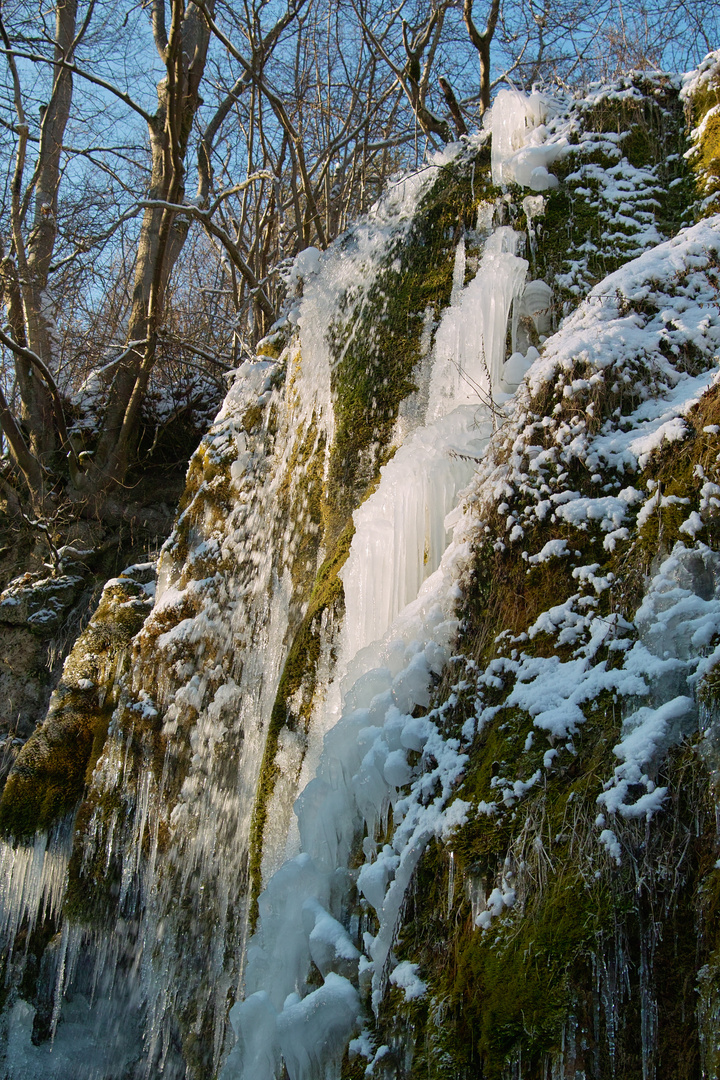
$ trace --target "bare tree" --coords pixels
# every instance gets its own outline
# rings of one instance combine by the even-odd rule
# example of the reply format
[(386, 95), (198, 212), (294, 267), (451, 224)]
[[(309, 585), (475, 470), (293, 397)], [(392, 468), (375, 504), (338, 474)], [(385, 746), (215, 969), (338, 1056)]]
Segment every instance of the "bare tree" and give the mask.
[(497, 24), (500, 7), (500, 0), (491, 0), (484, 28), (481, 32), (476, 27), (473, 17), (473, 0), (464, 0), (463, 7), (463, 16), (471, 42), (478, 52), (480, 68), (480, 112), (481, 116), (491, 105), (491, 67), (490, 48)]
[[(0, 82), (0, 159), (6, 166), (5, 192), (0, 189), (0, 289), (6, 318), (0, 337), (5, 374), (0, 381), (0, 425), (19, 484), (37, 505), (61, 490), (81, 503), (124, 482), (134, 463), (155, 402), (183, 364), (188, 388), (201, 371), (219, 394), (219, 372), (253, 347), (282, 311), (284, 264), (305, 246), (325, 247), (376, 199), (389, 174), (419, 159), (419, 133), (430, 143), (466, 133), (470, 106), (488, 110), (495, 86), (507, 80), (528, 89), (537, 79), (567, 82), (612, 73), (618, 64), (653, 65), (672, 57), (696, 58), (717, 31), (718, 13), (708, 0), (649, 0), (641, 7), (605, 0), (591, 8), (585, 0), (483, 0), (431, 0), (401, 0), (389, 11), (374, 0), (290, 0), (284, 9), (260, 0), (152, 0), (141, 10), (103, 0), (57, 0), (49, 15), (18, 0), (12, 9), (0, 2), (0, 44), (6, 66)], [(154, 42), (154, 69), (147, 50), (131, 50), (133, 35), (144, 31)], [(669, 19), (677, 30), (669, 46)]]
[[(58, 192), (60, 187), (62, 146), (72, 98), (72, 62), (74, 52), (87, 29), (92, 10), (92, 2), (79, 31), (76, 27), (78, 0), (61, 0), (56, 9), (52, 81), (49, 102), (42, 107), (36, 159), (31, 177), (26, 184), (28, 142), (30, 134), (19, 71), (4, 22), (0, 19), (0, 33), (10, 73), (15, 117), (14, 131), (16, 140), (10, 198), (10, 222), (11, 250), (0, 250), (2, 274), (1, 279), (10, 332), (0, 334), (0, 341), (13, 352), (21, 409), (21, 421), (28, 435), (28, 440), (11, 417), (7, 400), (0, 400), (1, 421), (12, 454), (36, 500), (41, 498), (45, 488), (44, 471), (56, 446), (58, 433), (68, 446), (59, 393), (51, 373), (53, 368), (53, 327), (48, 315), (47, 292), (49, 272), (57, 233)], [(33, 221), (28, 229), (26, 222), (30, 213)]]

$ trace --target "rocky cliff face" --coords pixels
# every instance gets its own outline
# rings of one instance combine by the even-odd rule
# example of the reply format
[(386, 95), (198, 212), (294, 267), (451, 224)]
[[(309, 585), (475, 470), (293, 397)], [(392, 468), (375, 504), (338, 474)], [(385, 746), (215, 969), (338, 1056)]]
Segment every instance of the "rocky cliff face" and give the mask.
[(45, 721), (21, 751), (0, 800), (2, 925), (5, 932), (4, 1075), (9, 1078), (78, 1075), (101, 1077), (147, 1076), (317, 1080), (323, 1077), (716, 1077), (720, 1075), (717, 910), (718, 657), (720, 626), (718, 350), (720, 335), (716, 120), (720, 62), (714, 55), (689, 79), (635, 75), (574, 102), (500, 94), (487, 132), (451, 148), (417, 175), (398, 180), (374, 211), (327, 252), (304, 251), (291, 271), (288, 315), (237, 375), (221, 412), (192, 459), (177, 522), (156, 569), (135, 566), (107, 585), (97, 612), (71, 652)]

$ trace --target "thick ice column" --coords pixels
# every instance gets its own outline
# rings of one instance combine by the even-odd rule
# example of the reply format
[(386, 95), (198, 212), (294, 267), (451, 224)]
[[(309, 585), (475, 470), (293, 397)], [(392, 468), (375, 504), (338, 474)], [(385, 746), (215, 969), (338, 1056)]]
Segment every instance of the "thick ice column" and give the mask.
[(527, 135), (534, 125), (532, 112), (528, 109), (529, 99), (519, 91), (503, 89), (497, 95), (491, 111), (491, 129), (492, 133), (491, 154), (492, 183), (498, 187), (506, 182), (504, 168), (505, 162), (523, 147)]

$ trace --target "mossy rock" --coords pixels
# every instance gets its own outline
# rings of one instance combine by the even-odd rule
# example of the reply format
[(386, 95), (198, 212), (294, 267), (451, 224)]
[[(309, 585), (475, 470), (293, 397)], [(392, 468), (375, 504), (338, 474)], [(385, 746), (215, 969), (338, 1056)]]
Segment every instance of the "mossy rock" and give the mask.
[(700, 78), (693, 94), (687, 104), (689, 120), (696, 134), (692, 151), (689, 156), (691, 165), (696, 177), (699, 192), (701, 197), (700, 212), (702, 216), (708, 216), (720, 210), (720, 62), (716, 60)]
[(77, 807), (104, 745), (110, 719), (117, 700), (117, 681), (126, 662), (122, 657), (147, 616), (152, 603), (142, 581), (121, 577), (110, 582), (104, 591), (95, 614), (66, 659), (60, 683), (52, 695), (47, 717), (22, 748), (9, 775), (0, 800), (0, 835), (15, 841), (27, 841), (37, 832), (45, 831)]
[[(661, 237), (671, 237), (692, 220), (697, 196), (692, 172), (685, 158), (686, 145), (682, 103), (671, 79), (635, 73), (614, 84), (595, 103), (574, 105), (580, 130), (575, 133), (575, 144), (552, 167), (561, 184), (545, 194), (545, 212), (532, 223), (537, 239), (531, 259), (535, 276), (544, 278), (555, 289), (558, 317), (568, 313), (593, 285), (654, 242), (647, 226), (653, 221)], [(636, 186), (628, 182), (619, 186), (609, 181), (639, 173), (643, 181)], [(518, 216), (514, 227), (524, 227), (524, 212)]]
[[(494, 830), (499, 866), (511, 851), (521, 871), (524, 853), (535, 853), (531, 887), (519, 891), (515, 905), (482, 930), (472, 924), (467, 884), (482, 873), (477, 863), (469, 866), (457, 833), (447, 845), (432, 841), (419, 863), (395, 954), (419, 964), (421, 977), (429, 984), (426, 998), (406, 1003), (390, 992), (384, 999), (375, 1040), (413, 1046), (411, 1066), (403, 1074), (414, 1080), (503, 1080), (522, 1067), (521, 1076), (539, 1080), (562, 1067), (592, 1075), (642, 1080), (643, 1066), (640, 1002), (644, 966), (652, 949), (652, 1007), (657, 1010), (656, 1036), (648, 1057), (661, 1077), (697, 1078), (701, 1051), (695, 1019), (696, 979), (699, 967), (705, 1026), (717, 1016), (717, 882), (707, 877), (715, 812), (695, 745), (675, 750), (660, 780), (673, 791), (672, 804), (649, 833), (643, 822), (617, 826), (624, 853), (622, 866), (594, 853), (593, 831), (598, 785), (583, 789), (584, 779), (556, 776), (546, 790), (516, 808), (508, 827)], [(607, 735), (598, 742), (591, 736), (578, 751), (582, 773), (595, 754), (609, 755)], [(448, 911), (449, 847), (455, 860), (454, 902)], [(471, 759), (497, 752), (489, 741), (472, 752)], [(485, 881), (488, 892), (495, 878), (491, 868)], [(612, 983), (616, 970), (623, 980)]]

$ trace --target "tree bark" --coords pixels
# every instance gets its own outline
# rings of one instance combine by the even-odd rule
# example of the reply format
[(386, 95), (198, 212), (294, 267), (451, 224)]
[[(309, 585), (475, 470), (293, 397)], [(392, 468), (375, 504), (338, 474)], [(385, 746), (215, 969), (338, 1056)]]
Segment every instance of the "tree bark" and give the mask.
[[(53, 322), (49, 312), (47, 291), (49, 271), (57, 233), (57, 216), (63, 140), (72, 102), (72, 71), (63, 64), (71, 61), (76, 39), (77, 0), (57, 0), (53, 58), (55, 65), (51, 96), (42, 116), (38, 157), (29, 187), (23, 195), (24, 174), (29, 130), (24, 111), (20, 81), (14, 58), (8, 54), (17, 118), (18, 143), (11, 189), (11, 215), (14, 256), (4, 255), (2, 269), (4, 299), (15, 342), (30, 349), (51, 373), (55, 368)], [(16, 370), (21, 401), (21, 418), (29, 434), (30, 452), (46, 461), (57, 446), (51, 396), (34, 366), (21, 356), (16, 356)], [(24, 231), (24, 219), (34, 194), (33, 221), (26, 239)], [(3, 24), (0, 33), (7, 50), (11, 45)]]

